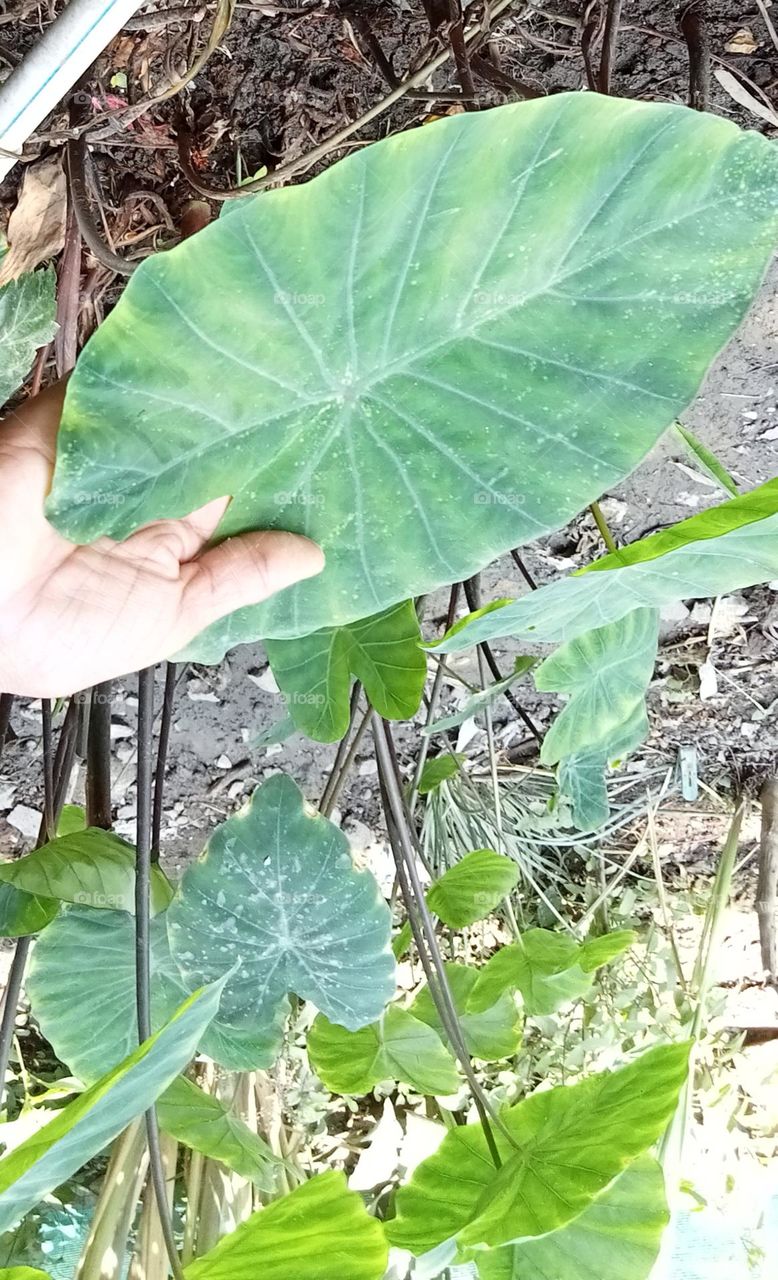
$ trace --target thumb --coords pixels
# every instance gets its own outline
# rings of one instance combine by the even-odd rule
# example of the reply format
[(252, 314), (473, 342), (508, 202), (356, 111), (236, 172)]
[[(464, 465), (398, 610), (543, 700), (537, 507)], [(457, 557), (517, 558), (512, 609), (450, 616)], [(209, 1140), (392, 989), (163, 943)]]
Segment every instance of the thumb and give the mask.
[(181, 627), (187, 631), (187, 641), (210, 624), (237, 609), (261, 602), (282, 589), (321, 572), (326, 561), (321, 549), (306, 537), (286, 532), (268, 531), (246, 534), (228, 539), (182, 567), (184, 589), (181, 610)]

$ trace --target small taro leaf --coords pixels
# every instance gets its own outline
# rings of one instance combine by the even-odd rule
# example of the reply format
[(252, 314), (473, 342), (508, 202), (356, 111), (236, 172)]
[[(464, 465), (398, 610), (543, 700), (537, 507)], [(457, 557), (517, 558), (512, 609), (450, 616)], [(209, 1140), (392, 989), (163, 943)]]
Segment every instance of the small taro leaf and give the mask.
[(653, 673), (657, 650), (659, 619), (657, 610), (637, 609), (615, 623), (588, 631), (563, 645), (540, 665), (534, 676), (537, 689), (569, 694), (569, 702), (559, 713), (545, 736), (541, 752), (541, 762), (554, 765), (566, 756), (599, 751), (610, 757), (612, 744), (622, 739), (625, 725), (632, 725), (638, 715), (648, 731), (645, 713), (645, 695)]
[(349, 697), (352, 675), (361, 681), (371, 704), (380, 715), (388, 719), (410, 719), (419, 707), (426, 674), (426, 658), (420, 647), (419, 623), (413, 601), (405, 601), (388, 611), (343, 627), (327, 628), (312, 635), (292, 640), (266, 642), (267, 655), (278, 685), (284, 695), (294, 724), (314, 740), (328, 742), (341, 738), (347, 730), (349, 718)]
[(597, 829), (606, 823), (610, 814), (610, 807), (605, 776), (607, 756), (599, 752), (590, 753), (585, 751), (566, 756), (560, 761), (557, 772), (557, 781), (560, 795), (569, 801), (573, 826), (579, 831), (586, 833)]
[[(135, 925), (129, 914), (72, 905), (62, 911), (54, 926), (47, 929), (34, 948), (26, 985), (33, 1013), (58, 1058), (85, 1083), (92, 1083), (128, 1055), (137, 1041), (135, 956)], [(229, 1069), (240, 1070), (271, 1066), (281, 1043), (284, 1006), (275, 1025), (261, 1025), (242, 1031), (233, 1030), (217, 1015), (208, 1028), (198, 1048)], [(159, 915), (150, 922), (152, 1028), (161, 1027), (188, 992), (170, 957), (165, 915)]]
[(399, 959), (407, 950), (412, 940), (412, 931), (409, 921), (405, 921), (394, 939), (392, 943), (392, 950), (396, 959)]
[(357, 1032), (351, 1032), (329, 1022), (322, 1014), (317, 1017), (308, 1035), (308, 1052), (317, 1073), (331, 1092), (346, 1094), (363, 1094), (382, 1081), (393, 1080), (408, 1085), (420, 1094), (445, 1095), (456, 1093), (461, 1083), (454, 1060), (435, 1031), (406, 1010), (391, 1005), (378, 1022)]
[(634, 942), (635, 934), (624, 929), (579, 945), (570, 935), (542, 929), (526, 930), (517, 943), (504, 947), (491, 958), (480, 972), (471, 1000), (471, 1007), (478, 1010), (488, 1008), (501, 992), (518, 989), (522, 996), (526, 1013), (531, 1016), (550, 1015), (563, 1004), (586, 995), (591, 987), (594, 970), (620, 954)]
[(711, 477), (726, 492), (734, 497), (738, 496), (739, 491), (736, 483), (731, 475), (712, 451), (687, 427), (680, 422), (675, 422), (674, 429), (683, 441), (692, 457), (696, 459), (703, 471)]
[(290, 778), (278, 774), (256, 789), (246, 807), (217, 828), (198, 862), (187, 868), (167, 916), (171, 953), (188, 986), (210, 980), (240, 962), (224, 990), (220, 1018), (239, 1029), (267, 1023), (290, 991), (309, 1000), (332, 1020), (354, 1031), (377, 1019), (395, 990), (394, 961), (390, 948), (391, 915), (371, 874), (354, 869), (346, 836), (326, 818), (306, 812), (302, 793)]
[(222, 1163), (230, 1169), (251, 1181), (262, 1190), (271, 1192), (277, 1189), (277, 1172), (281, 1162), (271, 1149), (251, 1128), (216, 1097), (206, 1092), (185, 1077), (179, 1076), (158, 1100), (157, 1111), (160, 1128), (186, 1146)]
[(214, 1249), (185, 1268), (185, 1280), (270, 1280), (364, 1280), (382, 1280), (387, 1263), (388, 1248), (381, 1223), (368, 1214), (359, 1195), (347, 1189), (345, 1177), (341, 1172), (330, 1171), (314, 1177), (288, 1195), (255, 1213), (216, 1245)]
[(454, 776), (459, 771), (460, 765), (465, 761), (465, 755), (456, 753), (450, 754), (446, 753), (426, 761), (418, 785), (418, 793), (422, 795), (427, 794), (436, 789), (441, 783)]
[(52, 1120), (0, 1161), (0, 1232), (9, 1229), (19, 1218), (106, 1147), (135, 1118), (151, 1106), (189, 1062), (209, 1022), (217, 1011), (224, 980), (192, 995), (176, 1011), (168, 1023), (115, 1068), (56, 1114)]
[(639, 606), (658, 608), (678, 600), (705, 598), (734, 591), (774, 579), (778, 574), (778, 478), (721, 505), (710, 509), (604, 557), (579, 572), (541, 588), (527, 596), (462, 620), (437, 643), (438, 651), (457, 652), (483, 642), (510, 635), (545, 642), (569, 641), (591, 627), (593, 620), (600, 624), (614, 623)]
[(32, 365), (37, 349), (52, 339), (57, 329), (55, 318), (56, 303), (55, 298), (56, 276), (53, 267), (42, 271), (28, 273), (0, 287), (0, 409), (25, 379)]
[(603, 825), (611, 814), (605, 777), (608, 764), (622, 758), (643, 741), (648, 730), (645, 702), (641, 700), (635, 707), (631, 716), (619, 729), (615, 729), (607, 745), (608, 750), (591, 753), (583, 751), (562, 758), (557, 768), (557, 781), (560, 794), (569, 798), (572, 808), (572, 826), (581, 831), (589, 831)]
[(11, 884), (0, 881), (0, 936), (8, 938), (26, 936), (40, 932), (57, 916), (61, 904), (54, 899), (36, 896), (18, 889)]
[(460, 1248), (494, 1248), (558, 1230), (579, 1216), (625, 1167), (654, 1143), (674, 1113), (687, 1073), (689, 1044), (657, 1045), (620, 1070), (593, 1075), (576, 1084), (537, 1093), (500, 1113), (516, 1147), (497, 1129), (493, 1134), (502, 1163), (496, 1170), (480, 1123), (458, 1127), (447, 1134), (437, 1152), (418, 1166), (409, 1183), (396, 1193), (396, 1218), (385, 1225), (390, 1242), (418, 1256), (454, 1237)]
[[(512, 994), (508, 989), (496, 994), (493, 1002), (484, 1008), (472, 1008), (471, 998), (479, 980), (479, 970), (463, 965), (449, 963), (444, 967), (466, 1045), (472, 1056), (484, 1061), (496, 1061), (515, 1054), (521, 1039), (523, 1020)], [(426, 985), (420, 990), (411, 1007), (413, 1015), (435, 1029), (444, 1041), (446, 1037), (429, 989)]]
[(579, 963), (585, 972), (592, 972), (610, 962), (621, 955), (633, 945), (637, 936), (633, 930), (615, 930), (598, 937), (593, 938), (584, 942), (580, 950)]
[[(48, 512), (60, 532), (80, 543), (105, 534), (121, 538), (154, 519), (184, 515), (210, 499), (232, 494), (218, 534), (274, 527), (309, 534), (328, 557), (324, 573), (217, 623), (188, 652), (204, 661), (219, 661), (226, 648), (243, 640), (289, 638), (349, 622), (475, 573), (500, 553), (561, 526), (631, 471), (697, 392), (707, 367), (743, 317), (772, 253), (778, 224), (778, 156), (771, 141), (707, 113), (592, 94), (565, 93), (453, 117), (360, 149), (312, 180), (247, 201), (170, 251), (142, 262), (118, 304), (87, 345), (69, 385)], [(489, 156), (487, 187), (474, 188), (471, 174)]]
[(57, 825), (56, 836), (60, 837), (87, 830), (85, 810), (82, 806), (74, 804), (63, 805)]
[(539, 661), (536, 657), (520, 656), (515, 659), (514, 670), (507, 676), (473, 695), (464, 702), (456, 713), (445, 717), (422, 729), (423, 736), (431, 736), (457, 727), (465, 721), (477, 715), (489, 706), (518, 679), (529, 671)]
[(51, 1280), (49, 1273), (45, 1273), (38, 1269), (25, 1266), (16, 1266), (9, 1268), (0, 1268), (0, 1280)]
[(432, 885), (426, 895), (428, 907), (446, 924), (453, 928), (462, 928), (483, 919), (493, 911), (517, 883), (520, 873), (517, 864), (510, 859), (489, 849), (482, 849), (468, 853)]
[[(60, 902), (76, 903), (102, 909), (134, 912), (135, 849), (113, 834), (99, 828), (88, 828), (60, 836), (23, 857), (8, 863), (0, 863), (0, 880), (28, 893), (55, 899)], [(153, 912), (165, 910), (172, 896), (172, 889), (161, 869), (157, 865), (152, 869), (151, 888), (151, 904)]]
[(662, 1169), (651, 1156), (643, 1155), (634, 1161), (573, 1221), (546, 1236), (476, 1255), (479, 1280), (648, 1280), (656, 1263), (664, 1230), (669, 1220)]

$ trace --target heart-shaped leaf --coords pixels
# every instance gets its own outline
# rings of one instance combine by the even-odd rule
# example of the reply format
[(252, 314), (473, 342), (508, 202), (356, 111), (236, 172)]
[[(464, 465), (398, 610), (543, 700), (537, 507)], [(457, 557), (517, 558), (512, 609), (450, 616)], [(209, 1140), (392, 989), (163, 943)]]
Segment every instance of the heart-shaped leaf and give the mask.
[(308, 1035), (307, 1047), (312, 1064), (327, 1088), (336, 1093), (363, 1094), (382, 1081), (392, 1080), (405, 1083), (421, 1094), (444, 1095), (456, 1093), (461, 1083), (454, 1060), (434, 1030), (407, 1011), (391, 1005), (378, 1022), (353, 1033), (330, 1022), (322, 1014), (317, 1017)]
[(773, 579), (778, 573), (778, 480), (773, 480), (757, 489), (624, 548), (589, 565), (586, 570), (550, 584), (516, 601), (499, 601), (461, 620), (433, 647), (443, 652), (456, 652), (509, 634), (544, 642), (569, 641), (595, 624), (604, 625), (618, 621), (640, 606), (656, 608), (681, 599), (697, 599), (727, 593)]
[[(30, 894), (42, 896), (62, 902), (75, 903), (104, 909), (134, 912), (135, 849), (112, 833), (94, 827), (62, 835), (21, 858), (7, 863), (0, 863), (0, 880)], [(154, 866), (151, 877), (151, 905), (154, 912), (165, 910), (172, 896), (172, 888), (160, 867)]]
[(62, 1109), (45, 1125), (0, 1161), (0, 1231), (8, 1230), (20, 1217), (106, 1147), (134, 1118), (148, 1109), (188, 1063), (204, 1031), (218, 1008), (223, 980), (189, 997), (165, 1026), (104, 1077)]
[[(454, 1005), (458, 1016), (467, 1049), (473, 1057), (486, 1061), (496, 1061), (512, 1055), (517, 1051), (522, 1035), (523, 1019), (512, 993), (507, 987), (495, 995), (491, 1003), (481, 1002), (475, 1008), (472, 998), (477, 989), (479, 971), (468, 966), (450, 963), (444, 966)], [(413, 1015), (436, 1030), (443, 1039), (447, 1039), (429, 989), (426, 985), (420, 990), (411, 1007)]]
[(615, 623), (586, 632), (563, 645), (537, 668), (535, 679), (537, 689), (569, 694), (569, 701), (553, 722), (544, 739), (541, 752), (541, 762), (554, 765), (565, 757), (584, 751), (598, 751), (609, 757), (612, 753), (612, 744), (621, 740), (626, 725), (632, 725), (638, 717), (643, 737), (649, 731), (645, 708), (645, 695), (653, 673), (657, 652), (659, 617), (656, 610), (636, 609)]
[(520, 872), (517, 864), (510, 859), (489, 849), (471, 851), (445, 872), (430, 888), (426, 896), (428, 905), (444, 923), (454, 928), (463, 928), (484, 918), (492, 912), (518, 882)]
[(381, 1224), (368, 1214), (359, 1195), (348, 1190), (343, 1173), (331, 1171), (314, 1177), (288, 1195), (255, 1213), (209, 1252), (185, 1268), (186, 1280), (256, 1280), (261, 1274), (262, 1280), (356, 1280), (382, 1280), (387, 1262), (388, 1250)]
[(477, 1011), (487, 1009), (504, 992), (517, 989), (522, 996), (526, 1013), (532, 1016), (550, 1015), (561, 1005), (586, 995), (592, 986), (592, 975), (596, 968), (610, 961), (627, 949), (635, 941), (635, 934), (628, 930), (615, 931), (591, 942), (580, 944), (568, 935), (543, 929), (531, 929), (524, 932), (516, 943), (502, 948), (490, 959), (478, 975), (470, 1000), (471, 1008)]
[(252, 1182), (262, 1190), (270, 1192), (277, 1190), (277, 1178), (280, 1162), (271, 1149), (255, 1132), (216, 1097), (206, 1092), (181, 1075), (160, 1097), (157, 1108), (160, 1127), (181, 1143), (221, 1163)]
[(394, 992), (394, 961), (390, 949), (391, 915), (371, 874), (354, 869), (347, 839), (337, 827), (322, 816), (305, 810), (302, 793), (290, 778), (278, 774), (255, 790), (247, 807), (216, 829), (199, 861), (187, 869), (167, 914), (171, 955), (189, 985), (208, 981), (238, 964), (225, 989), (220, 1014), (233, 1027), (244, 1028), (266, 1023), (290, 991), (309, 1001), (332, 1020), (354, 1031), (376, 1020)]
[(460, 753), (446, 753), (435, 757), (427, 759), (424, 765), (417, 788), (420, 795), (426, 795), (433, 791), (445, 781), (457, 774), (466, 757)]
[(31, 368), (37, 349), (52, 339), (57, 329), (55, 318), (56, 303), (55, 298), (56, 275), (52, 267), (44, 270), (26, 274), (0, 287), (0, 409), (23, 381)]
[(500, 1115), (515, 1145), (497, 1128), (493, 1132), (502, 1165), (495, 1168), (481, 1124), (461, 1126), (448, 1132), (437, 1152), (418, 1166), (410, 1182), (396, 1193), (397, 1217), (386, 1225), (390, 1242), (418, 1256), (453, 1238), (461, 1248), (499, 1247), (529, 1237), (542, 1237), (576, 1219), (620, 1172), (658, 1138), (673, 1115), (687, 1072), (689, 1044), (655, 1046), (625, 1068), (588, 1077), (578, 1084), (536, 1093)]
[(276, 680), (285, 697), (294, 724), (314, 740), (328, 742), (341, 738), (347, 730), (349, 718), (349, 695), (352, 676), (361, 681), (371, 704), (380, 715), (388, 719), (411, 719), (418, 709), (426, 675), (426, 658), (419, 646), (420, 633), (417, 615), (412, 601), (404, 601), (386, 612), (342, 627), (331, 627), (299, 639), (266, 641), (266, 650)]
[[(81, 1079), (90, 1084), (121, 1061), (137, 1042), (135, 936), (134, 919), (126, 913), (76, 906), (66, 908), (35, 944), (26, 985), (34, 1015), (57, 1056)], [(288, 1005), (281, 1003), (271, 1017), (244, 1028), (233, 1028), (217, 1013), (205, 1033), (198, 1049), (231, 1070), (246, 1070), (273, 1065), (279, 1051)], [(158, 915), (150, 924), (152, 1028), (160, 1028), (192, 988), (185, 985), (170, 955), (165, 915)]]
[(564, 1227), (545, 1236), (477, 1255), (479, 1280), (648, 1280), (655, 1266), (663, 1232), (669, 1220), (662, 1169), (651, 1156), (641, 1156), (631, 1164), (576, 1218)]
[(456, 116), (361, 149), (309, 182), (248, 199), (194, 237), (140, 265), (119, 303), (88, 344), (69, 385), (49, 514), (59, 530), (75, 541), (124, 536), (149, 520), (185, 514), (216, 496), (233, 495), (219, 534), (259, 528), (289, 528), (312, 536), (327, 552), (324, 573), (215, 625), (188, 652), (212, 662), (241, 639), (294, 637), (380, 612), (398, 601), (468, 577), (501, 552), (560, 526), (632, 470), (695, 393), (709, 364), (740, 321), (767, 265), (778, 228), (778, 157), (771, 142), (711, 114), (574, 92)]

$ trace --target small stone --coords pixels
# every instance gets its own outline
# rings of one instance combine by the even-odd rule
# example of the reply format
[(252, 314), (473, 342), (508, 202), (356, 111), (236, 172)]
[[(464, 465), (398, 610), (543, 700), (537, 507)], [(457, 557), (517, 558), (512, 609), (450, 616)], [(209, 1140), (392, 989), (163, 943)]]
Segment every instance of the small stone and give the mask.
[(38, 837), (41, 821), (41, 814), (38, 810), (23, 804), (15, 806), (7, 816), (8, 823), (17, 830), (26, 839), (34, 839)]
[(7, 782), (0, 782), (0, 811), (9, 809), (12, 805), (17, 789), (17, 785)]
[(225, 754), (221, 754), (217, 759), (215, 763), (215, 767), (224, 770), (228, 770), (232, 767), (232, 763), (229, 757)]
[(247, 673), (248, 679), (259, 688), (265, 692), (272, 693), (279, 693), (279, 688), (270, 666), (267, 666), (264, 671), (252, 671)]

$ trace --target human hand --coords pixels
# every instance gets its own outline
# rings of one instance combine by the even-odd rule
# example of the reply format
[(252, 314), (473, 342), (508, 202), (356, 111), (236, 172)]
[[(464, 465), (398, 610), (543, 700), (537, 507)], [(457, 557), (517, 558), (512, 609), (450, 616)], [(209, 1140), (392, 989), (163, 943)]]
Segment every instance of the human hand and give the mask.
[(36, 697), (60, 697), (165, 659), (186, 645), (203, 628), (233, 610), (262, 601), (279, 590), (322, 571), (325, 557), (316, 545), (302, 536), (277, 531), (243, 534), (204, 551), (230, 499), (216, 499), (184, 519), (158, 521), (134, 533), (124, 543), (102, 538), (88, 546), (75, 546), (57, 533), (44, 517), (44, 503), (51, 481), (65, 385), (59, 384), (31, 400), (0, 423), (0, 691)]

